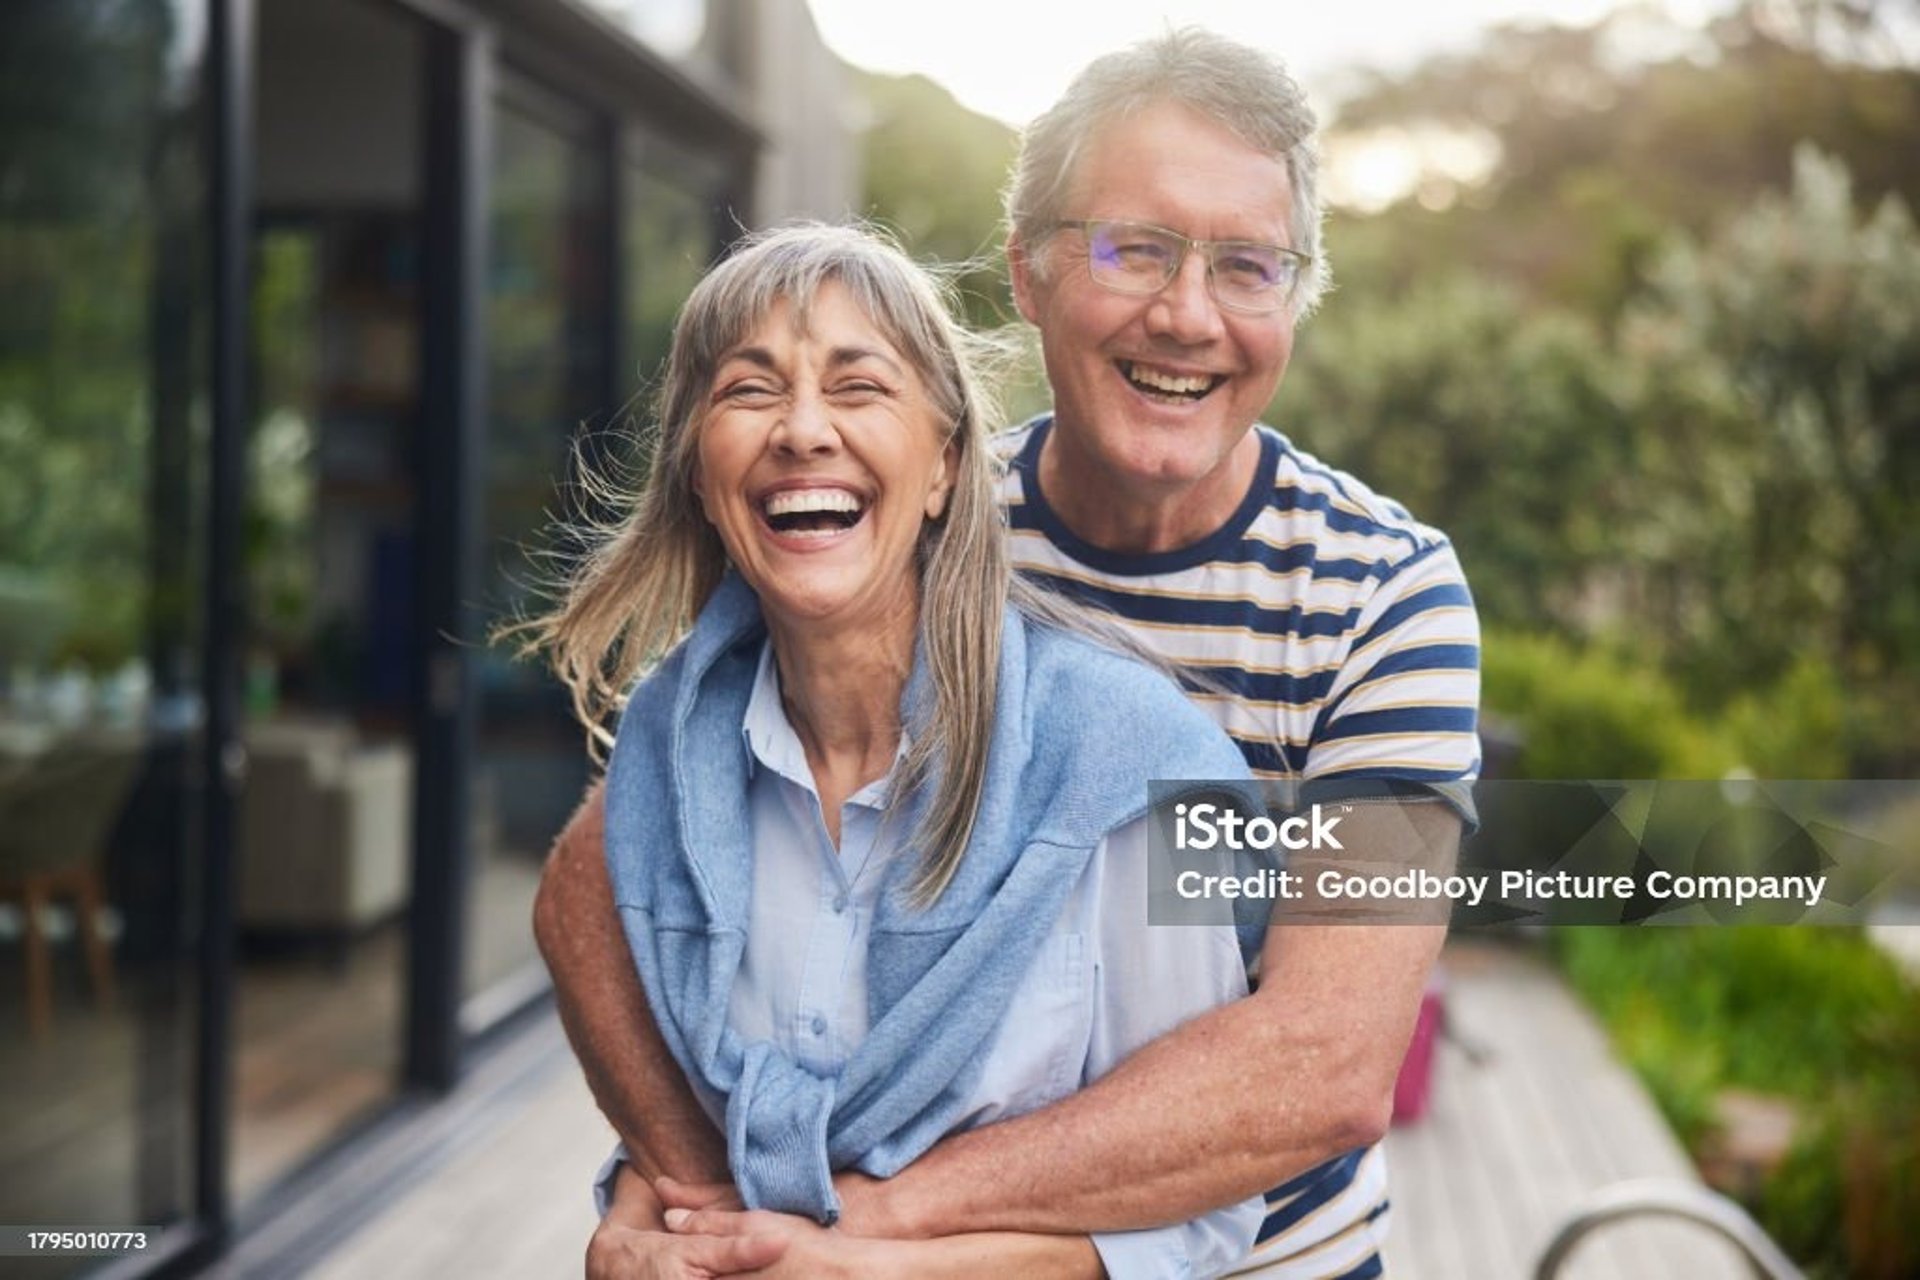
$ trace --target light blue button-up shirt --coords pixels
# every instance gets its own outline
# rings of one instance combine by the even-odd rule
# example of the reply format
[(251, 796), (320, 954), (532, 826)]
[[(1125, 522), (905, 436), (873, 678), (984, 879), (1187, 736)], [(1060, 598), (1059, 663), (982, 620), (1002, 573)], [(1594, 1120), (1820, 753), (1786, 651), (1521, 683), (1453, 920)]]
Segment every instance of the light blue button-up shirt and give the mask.
[[(805, 752), (783, 709), (771, 644), (765, 645), (742, 729), (750, 763), (749, 795), (754, 859), (750, 928), (728, 1008), (733, 1027), (747, 1041), (768, 1040), (812, 1071), (828, 1077), (840, 1069), (868, 1032), (867, 943), (878, 895), (903, 834), (884, 823), (888, 792), (908, 745), (904, 740), (890, 773), (851, 795), (841, 809), (839, 848), (830, 840)], [(1198, 1013), (1247, 994), (1244, 965), (1231, 927), (1147, 926), (1147, 841), (1144, 821), (1115, 830), (1096, 850), (1011, 1004), (991, 1047), (959, 1127), (966, 1128), (1036, 1109), (1103, 1075), (1131, 1052)], [(1096, 1234), (1092, 1238), (1109, 1275), (1120, 1280), (1216, 1275), (1247, 1255), (1264, 1214), (1264, 1201), (1256, 1197), (1185, 1223), (1153, 1230)], [(721, 1097), (696, 1087), (701, 1103), (718, 1126), (726, 1110)], [(615, 1152), (595, 1187), (601, 1212), (621, 1153)]]

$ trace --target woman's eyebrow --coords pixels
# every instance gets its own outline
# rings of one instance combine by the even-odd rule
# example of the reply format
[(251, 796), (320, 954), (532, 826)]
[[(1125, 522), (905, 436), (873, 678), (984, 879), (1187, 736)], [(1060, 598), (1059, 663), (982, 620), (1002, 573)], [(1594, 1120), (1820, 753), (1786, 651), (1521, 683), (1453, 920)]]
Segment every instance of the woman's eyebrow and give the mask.
[(721, 358), (716, 366), (716, 372), (734, 361), (743, 361), (770, 372), (778, 371), (774, 356), (767, 348), (758, 346), (744, 346), (727, 351)]
[(834, 347), (829, 353), (828, 364), (830, 368), (838, 367), (868, 359), (874, 359), (884, 364), (897, 375), (905, 373), (901, 365), (885, 349), (851, 345)]

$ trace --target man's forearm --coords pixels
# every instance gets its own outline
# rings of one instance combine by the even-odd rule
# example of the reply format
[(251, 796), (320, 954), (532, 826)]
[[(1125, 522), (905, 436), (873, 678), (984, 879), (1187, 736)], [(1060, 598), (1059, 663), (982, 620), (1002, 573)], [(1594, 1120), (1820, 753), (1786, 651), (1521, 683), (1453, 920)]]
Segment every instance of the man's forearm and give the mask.
[(875, 1259), (878, 1275), (913, 1276), (917, 1280), (976, 1280), (981, 1276), (1017, 1276), (1025, 1280), (1098, 1280), (1106, 1274), (1097, 1251), (1086, 1236), (1044, 1235), (1000, 1232), (963, 1235), (924, 1240), (889, 1242)]
[(1375, 1073), (1336, 1027), (1330, 1035), (1301, 1024), (1279, 1044), (1272, 1022), (1290, 1012), (1270, 1008), (1280, 997), (1258, 994), (1193, 1020), (1137, 1053), (1106, 1078), (1048, 1108), (948, 1138), (885, 1184), (853, 1179), (842, 1186), (845, 1230), (886, 1235), (925, 1236), (991, 1229), (1030, 1231), (1105, 1231), (1164, 1225), (1246, 1198), (1378, 1137), (1385, 1123)]
[[(1256, 994), (1208, 1013), (1150, 1044), (1088, 1088), (1037, 1112), (947, 1138), (887, 1183), (852, 1176), (841, 1180), (844, 1230), (883, 1235), (928, 1236), (987, 1230), (1078, 1232), (1120, 1230), (1167, 1224), (1249, 1197), (1383, 1135), (1390, 1117), (1392, 1088), (1417, 1012), (1420, 994), (1446, 931), (1437, 925), (1291, 926), (1270, 930)], [(1458, 822), (1444, 815), (1417, 815), (1419, 825), (1440, 821), (1448, 866)]]
[(562, 1023), (598, 1105), (626, 1144), (631, 1161), (648, 1177), (665, 1174), (691, 1182), (729, 1179), (722, 1140), (704, 1114), (653, 1022), (614, 905), (604, 857), (604, 807), (601, 789), (596, 785), (559, 838), (544, 871), (535, 905), (534, 928), (541, 952), (552, 974)]

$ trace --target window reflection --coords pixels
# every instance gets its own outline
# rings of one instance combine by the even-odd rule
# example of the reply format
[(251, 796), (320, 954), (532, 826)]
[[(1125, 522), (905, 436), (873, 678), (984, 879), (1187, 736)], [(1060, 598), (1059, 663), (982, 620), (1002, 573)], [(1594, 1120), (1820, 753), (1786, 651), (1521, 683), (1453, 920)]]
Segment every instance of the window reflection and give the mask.
[[(422, 29), (395, 11), (359, 0), (263, 0), (259, 7), (258, 219), (253, 238), (252, 413), (244, 538), (247, 616), (243, 687), (249, 767), (235, 819), (235, 927), (239, 932), (231, 1190), (239, 1203), (254, 1197), (390, 1097), (397, 1088), (415, 765), (410, 683), (417, 536), (420, 312)], [(356, 91), (344, 100), (333, 88), (330, 68), (353, 66)]]
[[(496, 116), (487, 322), (489, 418), (484, 457), (484, 603), (487, 628), (544, 607), (543, 579), (552, 573), (533, 553), (550, 539), (573, 439), (594, 420), (605, 421), (607, 280), (604, 183), (592, 150), (591, 124), (582, 113), (530, 84), (514, 81)], [(547, 848), (585, 788), (587, 759), (561, 690), (537, 662), (515, 662), (503, 645), (478, 652), (479, 725), (470, 832), (474, 871), (465, 974), (466, 990), (476, 997), (516, 974), (539, 974), (529, 923), (534, 886)]]
[[(690, 154), (654, 138), (646, 138), (623, 170), (625, 223), (621, 229), (625, 276), (623, 284), (629, 334), (623, 367), (627, 390), (649, 387), (667, 353), (678, 310), (716, 254), (724, 174), (711, 160)], [(634, 407), (644, 413), (644, 399)]]
[[(75, 3), (0, 7), (0, 75), (10, 99), (0, 118), (0, 1134), (0, 1221), (165, 1223), (183, 1212), (186, 1181), (186, 896), (194, 817), (186, 784), (197, 751), (199, 638), (193, 521), (205, 504), (204, 213), (204, 118), (197, 98), (205, 17), (200, 3)], [(48, 1261), (44, 1274), (67, 1274), (81, 1263)]]

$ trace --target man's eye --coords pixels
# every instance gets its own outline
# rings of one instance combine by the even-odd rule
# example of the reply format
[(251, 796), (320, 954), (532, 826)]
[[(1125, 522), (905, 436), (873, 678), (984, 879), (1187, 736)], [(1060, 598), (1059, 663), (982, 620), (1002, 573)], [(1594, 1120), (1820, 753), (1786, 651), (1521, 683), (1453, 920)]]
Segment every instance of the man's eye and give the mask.
[(1279, 261), (1267, 255), (1255, 253), (1223, 254), (1216, 263), (1216, 270), (1239, 283), (1260, 286), (1271, 286), (1281, 281), (1283, 268)]
[(1116, 240), (1112, 245), (1112, 253), (1119, 261), (1152, 264), (1164, 263), (1171, 255), (1171, 250), (1163, 243), (1152, 240)]

